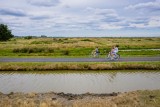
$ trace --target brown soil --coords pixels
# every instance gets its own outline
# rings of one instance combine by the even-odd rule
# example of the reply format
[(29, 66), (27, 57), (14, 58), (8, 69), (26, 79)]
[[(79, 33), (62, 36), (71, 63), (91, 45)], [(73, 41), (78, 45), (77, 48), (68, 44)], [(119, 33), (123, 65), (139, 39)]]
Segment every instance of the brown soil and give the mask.
[(147, 90), (143, 91), (137, 91), (122, 93), (101, 94), (94, 94), (90, 93), (80, 94), (72, 94), (56, 93), (52, 92), (46, 93), (15, 93), (11, 92), (10, 94), (6, 94), (0, 93), (0, 107), (160, 107), (160, 90), (156, 90), (148, 91), (150, 90)]

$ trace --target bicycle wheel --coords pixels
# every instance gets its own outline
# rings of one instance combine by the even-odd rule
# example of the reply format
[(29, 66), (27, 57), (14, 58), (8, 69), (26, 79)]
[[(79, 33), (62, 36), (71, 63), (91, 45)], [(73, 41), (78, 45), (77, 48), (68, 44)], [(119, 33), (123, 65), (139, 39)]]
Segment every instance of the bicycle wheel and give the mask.
[(112, 60), (112, 55), (111, 57), (110, 52), (107, 56), (106, 54), (106, 59), (108, 60)]
[(119, 60), (120, 56), (119, 54), (116, 54), (114, 59), (117, 60)]

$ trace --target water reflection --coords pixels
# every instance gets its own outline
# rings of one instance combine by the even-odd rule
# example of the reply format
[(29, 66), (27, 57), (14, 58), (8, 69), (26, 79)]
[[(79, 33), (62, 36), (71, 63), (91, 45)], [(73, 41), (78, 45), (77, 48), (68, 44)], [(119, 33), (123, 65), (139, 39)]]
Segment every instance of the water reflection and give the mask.
[[(46, 72), (33, 72), (28, 73), (22, 72), (18, 73), (8, 72), (1, 72), (0, 75), (0, 91), (4, 93), (15, 92), (47, 92), (52, 91), (56, 92), (75, 93), (79, 94), (88, 92), (93, 93), (103, 93), (120, 92), (131, 91), (135, 90), (156, 89), (160, 89), (160, 83), (159, 85), (160, 77), (160, 72), (152, 72), (154, 71), (148, 72), (119, 72), (109, 72), (111, 73), (102, 72), (96, 73), (98, 72), (86, 73), (88, 72), (82, 73), (65, 72), (59, 73), (48, 72), (44, 71)], [(80, 71), (75, 71), (78, 72)]]

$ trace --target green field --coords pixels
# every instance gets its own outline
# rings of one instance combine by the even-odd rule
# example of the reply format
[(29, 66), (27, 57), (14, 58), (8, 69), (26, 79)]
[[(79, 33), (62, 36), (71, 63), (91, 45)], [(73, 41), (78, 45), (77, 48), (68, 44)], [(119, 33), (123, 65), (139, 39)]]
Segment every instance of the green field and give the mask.
[[(119, 45), (119, 52), (122, 56), (126, 57), (127, 56), (159, 56), (160, 54), (160, 38), (34, 38), (30, 39), (22, 38), (13, 38), (9, 41), (5, 42), (0, 42), (0, 57), (49, 57), (89, 57), (92, 51), (93, 50), (97, 47), (99, 47), (100, 51), (100, 56), (103, 57), (107, 54), (114, 45)], [(158, 49), (156, 50), (150, 50), (152, 49)]]

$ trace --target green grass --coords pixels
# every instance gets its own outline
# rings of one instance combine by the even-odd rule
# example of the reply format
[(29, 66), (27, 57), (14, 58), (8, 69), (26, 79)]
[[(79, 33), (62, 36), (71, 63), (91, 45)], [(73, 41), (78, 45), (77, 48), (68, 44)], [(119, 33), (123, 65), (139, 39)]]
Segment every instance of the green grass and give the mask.
[[(39, 48), (35, 47), (31, 48), (27, 47), (28, 48), (24, 47), (26, 48), (20, 48), (22, 49), (18, 48), (14, 49), (13, 51), (8, 49), (9, 50), (1, 50), (0, 53), (0, 57), (6, 57), (4, 56), (14, 57), (14, 56), (16, 57), (25, 56), (23, 57), (28, 56), (37, 56), (54, 57), (90, 57), (91, 51), (92, 53), (92, 48), (86, 48), (82, 49), (84, 48), (68, 49), (54, 49), (46, 47), (46, 48), (43, 47)], [(120, 53), (121, 57), (134, 56), (160, 56), (160, 52), (159, 50), (157, 51), (150, 50), (136, 51), (123, 51), (119, 50), (119, 55)], [(100, 57), (105, 57), (106, 55), (109, 51), (110, 50), (104, 49), (100, 49)]]
[(14, 38), (9, 41), (5, 42), (0, 42), (0, 57), (4, 57), (7, 56), (11, 57), (18, 56), (16, 57), (23, 56), (36, 56), (55, 57), (88, 57), (91, 53), (96, 47), (99, 47), (101, 54), (102, 57), (106, 55), (111, 49), (111, 47), (118, 44), (120, 47), (119, 46), (120, 53), (122, 57), (129, 56), (160, 56), (160, 50), (152, 51), (153, 50), (137, 51), (129, 51), (131, 52), (126, 51), (122, 51), (120, 50), (145, 49), (160, 49), (160, 38), (34, 38), (30, 39), (18, 38)]
[(119, 54), (123, 56), (160, 56), (160, 51), (146, 50), (142, 50), (144, 51), (120, 51)]

